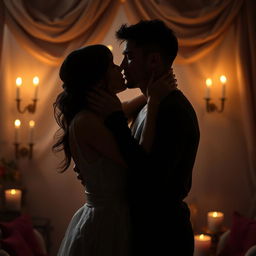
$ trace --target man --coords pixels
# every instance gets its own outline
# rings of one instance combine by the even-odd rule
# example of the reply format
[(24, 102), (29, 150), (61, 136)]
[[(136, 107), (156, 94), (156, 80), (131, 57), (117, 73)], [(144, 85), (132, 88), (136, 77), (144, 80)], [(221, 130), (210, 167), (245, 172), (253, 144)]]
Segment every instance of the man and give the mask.
[[(122, 111), (113, 111), (118, 108), (115, 99), (112, 105), (108, 101), (97, 102), (97, 107), (102, 104), (107, 117), (105, 121), (106, 126), (110, 129), (117, 141), (120, 150), (129, 168), (128, 179), (128, 199), (130, 200), (132, 221), (133, 255), (169, 255), (192, 256), (194, 247), (193, 232), (191, 227), (189, 209), (183, 201), (190, 191), (192, 179), (192, 171), (199, 142), (199, 129), (196, 115), (192, 106), (180, 90), (169, 90), (165, 87), (157, 86), (152, 94), (158, 94), (157, 113), (155, 122), (152, 128), (152, 146), (148, 152), (143, 149), (141, 145), (144, 139), (145, 121), (151, 114), (147, 112), (147, 103), (140, 111), (131, 126), (132, 134), (127, 125), (127, 121)], [(148, 88), (150, 78), (156, 80), (165, 74), (170, 73), (172, 64), (177, 54), (178, 48), (177, 40), (172, 31), (162, 21), (156, 20), (142, 21), (134, 25), (128, 26), (124, 25), (115, 33), (118, 39), (125, 42), (124, 58), (121, 65), (129, 88), (134, 88), (138, 87), (146, 98), (150, 102), (151, 93)], [(125, 105), (125, 113), (133, 113), (129, 109), (134, 109), (134, 101)], [(142, 106), (143, 100), (140, 96), (137, 100)], [(129, 120), (131, 116), (126, 116)]]

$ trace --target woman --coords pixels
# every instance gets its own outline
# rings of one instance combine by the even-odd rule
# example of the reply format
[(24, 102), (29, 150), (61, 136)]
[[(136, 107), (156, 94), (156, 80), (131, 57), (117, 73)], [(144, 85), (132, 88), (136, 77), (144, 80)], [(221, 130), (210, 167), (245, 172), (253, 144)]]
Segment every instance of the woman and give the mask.
[(102, 45), (92, 45), (73, 51), (65, 60), (60, 69), (60, 77), (63, 82), (64, 91), (58, 95), (54, 107), (56, 120), (63, 131), (63, 134), (52, 148), (56, 150), (64, 150), (65, 158), (61, 171), (65, 171), (69, 166), (72, 158), (79, 169), (82, 182), (86, 186), (87, 203), (76, 212), (71, 221), (65, 235), (59, 250), (58, 255), (62, 256), (67, 255), (89, 255), (110, 256), (129, 255), (129, 217), (127, 204), (125, 198), (125, 182), (126, 166), (118, 150), (114, 140), (111, 134), (104, 125), (102, 117), (90, 110), (87, 100), (87, 94), (96, 88), (106, 91), (110, 94), (115, 94), (125, 89), (124, 80), (121, 73), (120, 67), (113, 63), (113, 57), (111, 51), (106, 47)]
[[(73, 51), (64, 61), (60, 69), (60, 77), (63, 82), (64, 91), (59, 94), (54, 104), (55, 118), (63, 133), (53, 147), (57, 151), (64, 150), (65, 156), (62, 171), (66, 170), (73, 159), (79, 172), (79, 177), (86, 189), (87, 203), (76, 212), (69, 225), (57, 255), (62, 256), (86, 255), (91, 256), (130, 256), (130, 220), (129, 209), (126, 197), (126, 185), (127, 167), (119, 151), (113, 136), (104, 124), (105, 115), (95, 110), (91, 102), (97, 94), (101, 94), (107, 98), (115, 99), (119, 102), (118, 106), (122, 109), (121, 103), (115, 94), (126, 89), (120, 67), (113, 63), (113, 56), (110, 50), (102, 45), (92, 45)], [(154, 116), (152, 113), (143, 130), (145, 136), (141, 143), (147, 153), (150, 149), (152, 140), (152, 123)], [(134, 110), (146, 103), (144, 96), (139, 96), (131, 105)], [(164, 76), (156, 81), (151, 80), (149, 88), (154, 94), (154, 86), (159, 83), (165, 84), (168, 77)], [(152, 104), (154, 112), (158, 109)]]

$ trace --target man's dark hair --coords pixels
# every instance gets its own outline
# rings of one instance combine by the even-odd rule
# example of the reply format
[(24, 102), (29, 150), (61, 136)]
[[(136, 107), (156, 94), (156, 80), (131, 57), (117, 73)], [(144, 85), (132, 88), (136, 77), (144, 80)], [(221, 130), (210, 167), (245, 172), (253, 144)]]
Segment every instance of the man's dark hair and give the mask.
[(163, 21), (159, 20), (143, 20), (138, 23), (127, 27), (127, 24), (123, 24), (116, 33), (117, 40), (125, 41), (130, 40), (135, 42), (136, 46), (143, 48), (146, 54), (152, 52), (160, 52), (161, 55), (166, 64), (171, 66), (173, 62), (177, 55), (178, 49), (178, 43), (177, 39), (172, 30), (168, 27), (166, 25)]

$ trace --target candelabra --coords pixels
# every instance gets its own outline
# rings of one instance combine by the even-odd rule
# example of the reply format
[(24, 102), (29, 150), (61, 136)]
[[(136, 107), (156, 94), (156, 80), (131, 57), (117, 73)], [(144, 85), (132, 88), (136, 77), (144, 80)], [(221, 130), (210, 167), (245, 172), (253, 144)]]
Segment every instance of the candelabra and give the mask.
[(209, 112), (218, 112), (220, 113), (224, 111), (224, 109), (226, 98), (220, 98), (220, 108), (218, 108), (216, 104), (212, 102), (211, 103), (211, 98), (205, 98), (206, 104), (206, 111)]
[(36, 75), (33, 79), (33, 84), (35, 87), (35, 92), (34, 96), (33, 103), (27, 105), (27, 106), (22, 109), (21, 107), (21, 103), (20, 92), (21, 88), (20, 88), (22, 84), (22, 78), (20, 77), (19, 76), (16, 80), (16, 104), (18, 112), (23, 114), (24, 113), (27, 111), (30, 113), (35, 113), (36, 109), (37, 99), (38, 89), (39, 79)]
[(20, 134), (21, 121), (18, 119), (16, 119), (14, 123), (15, 127), (15, 141), (14, 145), (15, 149), (15, 155), (17, 159), (20, 157), (27, 157), (30, 159), (32, 158), (33, 152), (33, 145), (34, 147), (33, 139), (35, 122), (32, 120), (29, 121), (29, 142), (27, 147), (23, 146), (21, 147), (19, 140)]
[(29, 157), (27, 158), (32, 159), (33, 153), (33, 145), (34, 145), (33, 143), (29, 143), (27, 147), (24, 146), (20, 147), (20, 143), (15, 142), (14, 144), (15, 148), (15, 155), (16, 159), (19, 159), (21, 157)]
[(220, 81), (222, 85), (222, 96), (220, 99), (220, 107), (219, 107), (214, 103), (210, 100), (212, 100), (210, 96), (210, 89), (212, 85), (212, 79), (208, 78), (207, 80), (206, 78), (206, 97), (204, 98), (206, 102), (206, 111), (210, 113), (211, 112), (218, 112), (220, 113), (224, 111), (225, 104), (226, 98), (225, 96), (226, 92), (226, 82), (227, 80), (225, 76), (223, 75), (221, 76), (220, 77)]

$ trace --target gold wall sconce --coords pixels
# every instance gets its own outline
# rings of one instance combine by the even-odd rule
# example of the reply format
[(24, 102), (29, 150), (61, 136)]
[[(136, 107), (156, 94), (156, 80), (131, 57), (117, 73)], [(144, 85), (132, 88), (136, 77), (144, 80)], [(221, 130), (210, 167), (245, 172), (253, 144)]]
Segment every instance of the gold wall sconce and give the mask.
[(222, 75), (221, 75), (219, 79), (221, 84), (222, 84), (222, 91), (220, 101), (220, 107), (219, 107), (213, 102), (212, 101), (211, 94), (212, 80), (211, 78), (207, 78), (206, 81), (206, 93), (205, 97), (206, 105), (206, 111), (210, 113), (213, 112), (218, 112), (220, 113), (224, 111), (225, 104), (226, 98), (226, 80), (227, 82), (226, 76)]
[(21, 77), (17, 77), (16, 80), (16, 104), (18, 112), (23, 114), (24, 113), (27, 111), (30, 113), (35, 113), (36, 109), (36, 105), (38, 100), (38, 91), (39, 79), (36, 75), (33, 79), (33, 84), (35, 88), (34, 97), (32, 100), (32, 103), (26, 106), (22, 109), (21, 106), (21, 93), (22, 79)]
[(29, 141), (27, 146), (21, 146), (20, 140), (20, 136), (21, 122), (19, 119), (16, 119), (14, 123), (15, 129), (15, 140), (14, 144), (15, 150), (15, 155), (16, 159), (19, 159), (21, 157), (27, 157), (30, 159), (32, 159), (33, 153), (33, 148), (34, 144), (33, 139), (35, 123), (33, 120), (29, 121)]

